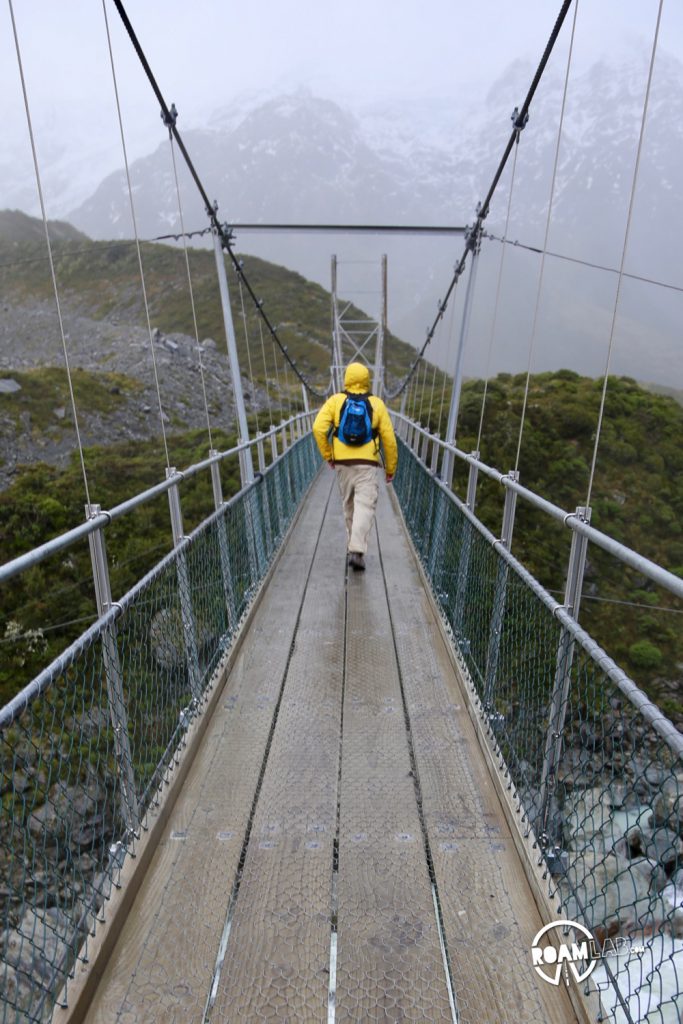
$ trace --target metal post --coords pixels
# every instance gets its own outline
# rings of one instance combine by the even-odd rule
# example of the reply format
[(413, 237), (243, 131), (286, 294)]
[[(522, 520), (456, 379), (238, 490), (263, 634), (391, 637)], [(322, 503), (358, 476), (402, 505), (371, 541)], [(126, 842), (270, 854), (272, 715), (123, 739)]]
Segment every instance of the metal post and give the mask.
[(421, 436), (420, 454), (420, 458), (426, 467), (427, 461), (427, 457), (429, 441), (429, 434), (427, 429)]
[[(463, 357), (469, 326), (480, 245), (478, 238), (472, 249), (472, 255), (463, 309), (459, 339), (453, 375), (453, 385), (448, 420), (445, 437), (446, 442), (455, 445), (457, 421), (462, 384)], [(454, 457), (452, 452), (445, 449), (442, 472), (442, 477), (450, 489), (452, 484)]]
[(277, 439), (277, 435), (275, 431), (272, 431), (270, 438), (271, 442), (272, 462), (275, 462), (278, 457)]
[[(139, 826), (140, 818), (136, 794), (128, 727), (127, 709), (124, 697), (123, 677), (118, 650), (116, 622), (111, 622), (102, 633), (102, 650), (107, 689), (108, 707), (113, 730), (115, 755), (121, 790), (122, 813), (129, 834), (135, 834)], [(98, 615), (102, 617), (112, 606), (112, 602), (105, 541), (103, 529), (99, 528), (88, 536), (92, 566)], [(86, 519), (91, 519), (101, 512), (100, 504), (85, 505)]]
[[(401, 416), (406, 416), (407, 394), (407, 388), (404, 389), (401, 395), (400, 412)], [(405, 421), (402, 421), (401, 426), (402, 435), (405, 440), (406, 434), (406, 426)]]
[(263, 474), (266, 468), (263, 435), (260, 431), (257, 434), (257, 448), (259, 472)]
[[(227, 527), (225, 516), (219, 519), (217, 524), (218, 530), (219, 552), (224, 592), (227, 607), (229, 628), (233, 629), (236, 623), (236, 611), (228, 542), (226, 533)], [(220, 464), (214, 461), (211, 465), (211, 476), (215, 510), (219, 511), (224, 505), (220, 473)], [(209, 454), (213, 456), (219, 453), (212, 449)]]
[(306, 424), (306, 428), (304, 429), (311, 430), (310, 417), (310, 409), (308, 389), (306, 388), (305, 384), (301, 383), (302, 390), (304, 407), (304, 411), (306, 415), (306, 419), (302, 423)]
[[(485, 678), (485, 691), (484, 706), (487, 711), (491, 708), (496, 680), (506, 600), (507, 583), (509, 567), (505, 560), (500, 558), (498, 568), (494, 593)], [(506, 488), (501, 539), (500, 543), (509, 550), (513, 534), (517, 495), (512, 489)], [(508, 475), (511, 480), (519, 481), (519, 471), (512, 470)]]
[[(470, 462), (469, 469), (466, 504), (470, 511), (474, 512), (476, 503), (476, 494), (478, 475), (478, 467)], [(480, 457), (480, 451), (471, 452), (472, 457), (478, 461)]]
[[(553, 691), (549, 708), (539, 807), (541, 828), (539, 837), (543, 846), (547, 845), (550, 804), (562, 755), (564, 727), (570, 688), (574, 646), (573, 636), (563, 627), (559, 638)], [(588, 543), (588, 538), (572, 530), (572, 538), (565, 591), (564, 609), (577, 620), (579, 610)], [(589, 524), (592, 509), (580, 506), (575, 509), (577, 518)]]
[(263, 436), (260, 431), (257, 436), (257, 446), (259, 470), (263, 477), (261, 485), (263, 488), (263, 507), (264, 519), (265, 539), (268, 555), (272, 552), (272, 538), (270, 512), (270, 505), (267, 486), (267, 481), (264, 475), (266, 470), (265, 456)]
[(461, 516), (461, 542), (457, 573), (457, 579), (455, 597), (453, 608), (453, 629), (461, 649), (465, 646), (466, 639), (463, 635), (463, 624), (469, 578), (469, 571), (473, 531), (473, 527), (467, 518)]
[(282, 450), (283, 454), (287, 451), (288, 443), (286, 421), (282, 419), (281, 424), (281, 434)]
[(436, 432), (433, 436), (431, 466), (430, 468), (433, 475), (436, 477), (438, 465), (438, 459), (440, 447), (439, 440), (440, 442), (440, 435)]
[[(190, 686), (193, 696), (197, 701), (201, 696), (201, 686), (196, 628), (185, 550), (178, 550), (176, 560), (176, 565), (181, 611), (181, 616)], [(177, 482), (168, 489), (168, 496), (174, 547), (178, 547), (184, 538), (179, 492)], [(175, 467), (167, 467), (166, 474), (167, 480), (177, 475)]]
[[(272, 469), (275, 494), (277, 517), (277, 528), (278, 536), (280, 536), (284, 520), (281, 489), (281, 484), (284, 474), (284, 468), (282, 460)], [(273, 438), (276, 436), (273, 433)]]
[(382, 255), (381, 263), (382, 297), (382, 305), (376, 344), (375, 360), (373, 376), (373, 393), (382, 398), (384, 386), (384, 346), (387, 323), (387, 255)]
[[(248, 427), (241, 378), (234, 327), (230, 303), (227, 278), (222, 247), (218, 233), (214, 228), (213, 233), (215, 254), (226, 339), (239, 433), (239, 444), (246, 443), (249, 439)], [(254, 480), (254, 474), (251, 450), (248, 448), (240, 451), (239, 456), (242, 487)]]
[(332, 312), (332, 344), (333, 350), (332, 369), (333, 387), (336, 392), (341, 392), (343, 388), (343, 370), (341, 340), (338, 307), (337, 284), (337, 258), (334, 254), (331, 258), (331, 290)]
[(436, 580), (437, 554), (440, 554), (439, 541), (443, 534), (443, 525), (447, 499), (441, 488), (432, 482), (431, 487), (436, 507), (432, 504), (430, 511), (431, 532), (427, 565), (428, 574), (433, 586), (434, 592), (438, 594), (439, 587)]

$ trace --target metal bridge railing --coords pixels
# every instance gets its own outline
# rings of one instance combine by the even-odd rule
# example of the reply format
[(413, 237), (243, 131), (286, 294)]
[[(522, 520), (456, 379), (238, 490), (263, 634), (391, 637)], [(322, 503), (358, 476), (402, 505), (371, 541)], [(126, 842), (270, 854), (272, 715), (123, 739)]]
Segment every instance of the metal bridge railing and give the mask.
[(189, 725), (205, 704), (221, 663), (320, 463), (311, 434), (293, 441), (289, 433), (286, 449), (256, 480), (219, 508), (187, 537), (177, 536), (174, 549), (119, 601), (112, 604), (89, 629), (0, 712), (0, 784), (3, 802), (0, 842), (0, 1023), (48, 1021), (77, 959), (87, 960), (88, 946), (126, 856), (132, 853), (150, 807), (159, 800), (160, 786), (174, 764)]
[(394, 487), (415, 546), (472, 689), (473, 703), (483, 721), (508, 789), (513, 789), (525, 836), (533, 845), (558, 917), (584, 924), (594, 936), (600, 960), (590, 979), (600, 983), (603, 1012), (620, 1021), (666, 1022), (680, 1019), (683, 976), (683, 736), (590, 637), (432, 472), (420, 442), (416, 454), (402, 441)]

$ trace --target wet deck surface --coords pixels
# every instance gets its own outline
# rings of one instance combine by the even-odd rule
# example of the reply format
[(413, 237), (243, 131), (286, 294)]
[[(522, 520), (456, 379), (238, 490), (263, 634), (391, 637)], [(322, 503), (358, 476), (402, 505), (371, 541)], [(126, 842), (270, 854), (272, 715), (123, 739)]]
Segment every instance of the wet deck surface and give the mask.
[(201, 745), (86, 1018), (90, 1022), (133, 1024), (275, 1021), (459, 1021), (463, 1024), (525, 1024), (576, 1020), (565, 992), (548, 986), (532, 971), (529, 949), (542, 924), (479, 748), (451, 663), (398, 516), (383, 489), (365, 573), (346, 573), (342, 511), (332, 472), (317, 478), (239, 651)]

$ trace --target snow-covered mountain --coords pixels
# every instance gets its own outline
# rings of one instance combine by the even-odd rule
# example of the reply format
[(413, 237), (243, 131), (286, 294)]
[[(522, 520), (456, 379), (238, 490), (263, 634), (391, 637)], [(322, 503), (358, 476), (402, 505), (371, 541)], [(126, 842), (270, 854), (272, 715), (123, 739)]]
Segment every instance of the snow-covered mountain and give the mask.
[[(211, 198), (219, 199), (221, 217), (229, 222), (462, 224), (472, 220), (477, 201), (484, 197), (510, 132), (512, 109), (523, 101), (533, 69), (519, 61), (507, 69), (482, 102), (454, 109), (452, 103), (421, 100), (348, 109), (304, 92), (271, 98), (254, 97), (218, 111), (203, 130), (183, 130), (183, 138)], [(549, 248), (578, 260), (614, 268), (621, 258), (647, 73), (646, 63), (635, 58), (617, 67), (599, 63), (570, 81), (555, 186)], [(658, 58), (647, 119), (625, 270), (683, 287), (677, 241), (683, 231), (683, 192), (678, 184), (683, 163), (683, 65), (664, 54)], [(351, 262), (389, 251), (391, 324), (397, 332), (419, 345), (463, 246), (460, 239), (441, 240), (257, 235), (237, 232), (237, 248), (284, 263), (327, 285), (330, 253)], [(533, 368), (564, 365), (595, 374), (603, 370), (605, 332), (609, 327), (616, 275), (557, 260), (547, 260)], [(509, 237), (536, 247), (543, 243), (562, 97), (563, 78), (551, 72), (544, 75), (519, 144)], [(643, 378), (669, 379), (672, 364), (680, 365), (679, 333), (681, 293), (627, 281), (623, 284), (614, 370)], [(540, 258), (524, 250), (508, 248), (502, 294), (507, 306), (495, 339), (492, 368), (516, 370), (525, 369)], [(132, 176), (138, 228), (148, 238), (178, 229), (179, 221), (168, 142), (132, 164)], [(95, 238), (131, 236), (131, 223), (125, 177), (120, 171), (105, 178), (87, 201), (66, 215), (75, 226)], [(491, 302), (482, 299), (474, 313), (469, 372), (484, 373), (490, 332)], [(180, 168), (185, 227), (203, 227), (207, 220), (188, 172)], [(479, 293), (495, 291), (501, 245), (488, 240), (480, 264)], [(503, 230), (512, 164), (511, 160), (494, 199), (486, 227), (495, 235)], [(339, 290), (360, 291), (360, 277), (350, 269)], [(377, 287), (370, 267), (361, 283), (369, 291)]]

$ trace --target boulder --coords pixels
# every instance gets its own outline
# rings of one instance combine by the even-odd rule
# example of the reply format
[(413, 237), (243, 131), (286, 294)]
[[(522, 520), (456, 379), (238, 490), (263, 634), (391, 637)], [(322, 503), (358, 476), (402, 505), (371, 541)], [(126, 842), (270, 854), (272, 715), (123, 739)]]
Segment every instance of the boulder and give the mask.
[(567, 890), (564, 910), (568, 918), (585, 923), (601, 944), (607, 936), (642, 934), (652, 919), (651, 906), (652, 866), (641, 865), (635, 870), (631, 869), (633, 863), (612, 853), (607, 854), (589, 849), (576, 856), (570, 855), (566, 874)]

